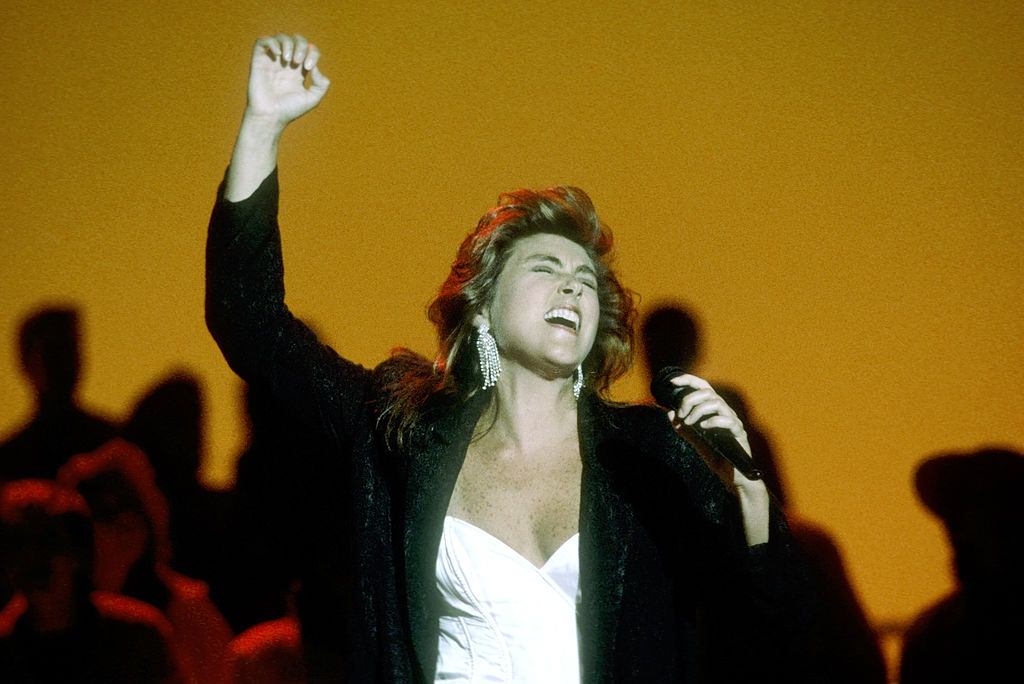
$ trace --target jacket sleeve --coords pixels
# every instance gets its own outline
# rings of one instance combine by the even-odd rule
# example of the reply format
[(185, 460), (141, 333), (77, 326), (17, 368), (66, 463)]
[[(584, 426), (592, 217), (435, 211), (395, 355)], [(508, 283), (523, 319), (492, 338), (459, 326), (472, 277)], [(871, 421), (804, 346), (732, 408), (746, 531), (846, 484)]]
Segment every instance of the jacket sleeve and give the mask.
[(341, 358), (330, 348), (320, 343), (308, 327), (292, 315), (285, 303), (284, 274), (277, 214), (278, 206), (278, 181), (276, 168), (251, 196), (239, 202), (224, 200), (222, 182), (210, 220), (206, 249), (206, 324), (231, 368), (246, 382), (264, 386), (300, 420), (318, 429), (331, 430), (340, 425), (351, 433), (370, 386), (370, 374), (367, 369)]
[(667, 468), (675, 476), (656, 483), (658, 495), (668, 502), (664, 509), (665, 539), (675, 539), (681, 591), (694, 597), (698, 609), (703, 653), (712, 674), (710, 681), (788, 681), (785, 676), (801, 666), (800, 653), (814, 601), (804, 558), (790, 531), (785, 514), (773, 496), (771, 504), (769, 542), (749, 547), (744, 536), (741, 508), (737, 496), (731, 494), (694, 449), (670, 428), (662, 412), (646, 411), (637, 438), (647, 456)]
[(697, 466), (707, 481), (706, 496), (719, 501), (713, 507), (719, 514), (707, 520), (712, 530), (707, 548), (714, 557), (705, 569), (704, 582), (715, 589), (707, 594), (704, 626), (711, 641), (708, 651), (720, 681), (748, 681), (754, 678), (764, 682), (794, 682), (804, 666), (802, 652), (815, 602), (804, 558), (789, 529), (785, 514), (773, 496), (771, 504), (769, 542), (748, 547), (743, 532), (742, 514), (736, 496), (725, 492), (715, 476), (701, 462)]

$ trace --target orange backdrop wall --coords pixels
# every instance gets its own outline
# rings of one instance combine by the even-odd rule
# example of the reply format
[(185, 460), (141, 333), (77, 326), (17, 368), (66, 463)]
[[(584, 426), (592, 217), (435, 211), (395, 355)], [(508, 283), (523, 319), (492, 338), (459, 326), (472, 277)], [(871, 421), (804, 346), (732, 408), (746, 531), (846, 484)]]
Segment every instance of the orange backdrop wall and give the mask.
[[(910, 485), (915, 463), (936, 451), (996, 442), (1023, 448), (1024, 320), (1024, 7), (1018, 2), (661, 2), (623, 10), (624, 3), (327, 2), (133, 3), (7, 0), (0, 29), (7, 54), (2, 68), (3, 190), (0, 200), (0, 432), (11, 432), (31, 413), (31, 398), (18, 373), (14, 337), (20, 317), (42, 301), (72, 301), (83, 307), (86, 363), (83, 401), (117, 418), (162, 374), (181, 365), (202, 377), (207, 406), (206, 479), (227, 487), (242, 439), (237, 384), (204, 328), (202, 308), (204, 227), (243, 107), (250, 46), (257, 36), (281, 30), (303, 32), (320, 45), (333, 88), (320, 108), (286, 132), (280, 164), (289, 303), (346, 356), (374, 365), (399, 343), (429, 354), (435, 345), (423, 312), (461, 238), (504, 189), (571, 183), (587, 189), (617, 236), (622, 278), (649, 303), (675, 296), (697, 311), (706, 337), (700, 372), (739, 384), (775, 440), (797, 511), (834, 532), (872, 619), (903, 621), (949, 588), (948, 555), (941, 528), (919, 507)], [(635, 373), (615, 388), (620, 400), (644, 396), (644, 381)]]

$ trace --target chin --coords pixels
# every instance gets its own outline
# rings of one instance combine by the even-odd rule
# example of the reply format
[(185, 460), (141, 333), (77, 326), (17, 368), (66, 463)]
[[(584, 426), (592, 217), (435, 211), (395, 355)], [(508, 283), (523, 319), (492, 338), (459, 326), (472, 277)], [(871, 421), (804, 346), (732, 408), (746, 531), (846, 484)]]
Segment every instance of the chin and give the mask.
[(568, 379), (572, 377), (581, 361), (575, 360), (574, 357), (569, 359), (563, 359), (553, 362), (551, 374), (552, 379)]

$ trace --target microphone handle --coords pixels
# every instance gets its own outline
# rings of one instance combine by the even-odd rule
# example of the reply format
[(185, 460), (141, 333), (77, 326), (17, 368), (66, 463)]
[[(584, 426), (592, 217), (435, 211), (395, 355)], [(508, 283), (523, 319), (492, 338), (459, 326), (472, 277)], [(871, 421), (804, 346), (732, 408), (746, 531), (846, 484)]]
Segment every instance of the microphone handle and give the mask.
[[(763, 478), (763, 474), (736, 439), (734, 434), (726, 428), (704, 428), (696, 424), (685, 426), (717, 455), (730, 463), (746, 477), (751, 480), (759, 480)], [(678, 409), (683, 397), (695, 389), (687, 386), (676, 386), (670, 382), (671, 378), (683, 373), (682, 369), (670, 367), (659, 372), (652, 384), (652, 394), (660, 405), (668, 409)]]

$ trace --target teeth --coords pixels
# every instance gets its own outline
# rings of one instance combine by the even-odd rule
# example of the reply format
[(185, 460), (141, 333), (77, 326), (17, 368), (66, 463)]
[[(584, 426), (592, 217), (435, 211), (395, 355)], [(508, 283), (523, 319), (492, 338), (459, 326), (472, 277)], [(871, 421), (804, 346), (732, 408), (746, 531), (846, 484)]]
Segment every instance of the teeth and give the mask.
[(578, 313), (568, 308), (556, 308), (546, 313), (544, 317), (545, 321), (551, 321), (554, 319), (562, 319), (572, 324), (574, 330), (578, 330), (580, 323), (580, 317)]

